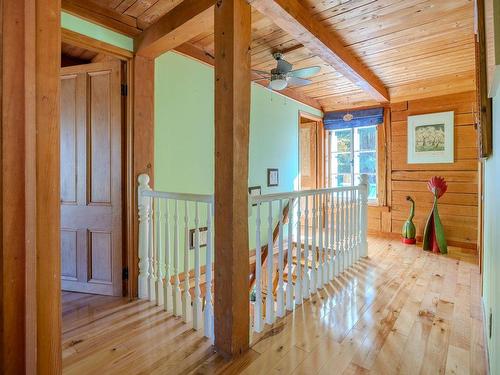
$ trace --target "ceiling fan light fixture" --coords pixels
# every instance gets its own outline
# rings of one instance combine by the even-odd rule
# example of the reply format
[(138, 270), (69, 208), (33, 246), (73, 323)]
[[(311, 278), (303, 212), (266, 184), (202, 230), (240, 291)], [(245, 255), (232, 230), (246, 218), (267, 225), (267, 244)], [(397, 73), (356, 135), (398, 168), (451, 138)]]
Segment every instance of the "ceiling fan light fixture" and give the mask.
[(280, 91), (286, 88), (288, 83), (286, 79), (279, 78), (277, 79), (273, 79), (270, 83), (270, 85), (269, 85), (271, 89), (276, 91)]

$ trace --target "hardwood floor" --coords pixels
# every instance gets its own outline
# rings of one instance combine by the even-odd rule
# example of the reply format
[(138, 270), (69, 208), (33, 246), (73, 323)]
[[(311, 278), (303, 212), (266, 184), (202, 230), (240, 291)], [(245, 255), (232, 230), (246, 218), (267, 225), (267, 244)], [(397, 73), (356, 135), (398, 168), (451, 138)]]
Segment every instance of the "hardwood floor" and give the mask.
[(448, 256), (438, 256), (411, 246), (406, 247), (396, 241), (370, 237), (369, 256), (302, 305), (262, 333), (252, 337), (253, 345), (250, 351), (233, 362), (227, 362), (213, 351), (208, 341), (199, 333), (187, 328), (181, 321), (148, 302), (137, 301), (129, 302), (123, 298), (96, 296), (63, 292), (63, 365), (65, 374), (169, 374), (182, 373), (205, 374), (225, 373), (264, 374), (282, 373), (287, 374), (486, 374), (482, 313), (480, 298), (480, 275), (475, 256), (469, 250), (453, 248)]

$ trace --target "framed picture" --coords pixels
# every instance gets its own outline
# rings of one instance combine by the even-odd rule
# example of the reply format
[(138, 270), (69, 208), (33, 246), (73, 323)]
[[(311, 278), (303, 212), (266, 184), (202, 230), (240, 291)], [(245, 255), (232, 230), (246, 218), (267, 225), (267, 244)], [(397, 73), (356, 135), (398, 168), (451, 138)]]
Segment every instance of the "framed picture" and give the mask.
[(267, 186), (270, 187), (275, 187), (279, 185), (279, 170), (270, 168), (271, 169), (267, 169)]
[(409, 116), (407, 122), (408, 132), (407, 141), (408, 139), (407, 152), (408, 164), (443, 163), (454, 163), (454, 111), (437, 113)]
[[(203, 227), (199, 228), (199, 245), (201, 249), (201, 247), (205, 247), (207, 246), (207, 242), (208, 228), (206, 227)], [(195, 249), (195, 235), (196, 229), (190, 229), (189, 234), (189, 245), (191, 250)]]
[[(261, 186), (251, 186), (253, 187), (249, 187), (248, 190), (250, 196), (257, 196), (261, 195)], [(256, 204), (252, 204), (252, 206), (256, 206)]]

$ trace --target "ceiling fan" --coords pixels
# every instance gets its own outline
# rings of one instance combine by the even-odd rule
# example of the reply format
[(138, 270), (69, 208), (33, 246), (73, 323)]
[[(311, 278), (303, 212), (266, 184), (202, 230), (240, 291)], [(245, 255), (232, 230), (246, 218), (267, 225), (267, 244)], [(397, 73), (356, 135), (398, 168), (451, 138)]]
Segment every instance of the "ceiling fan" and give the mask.
[(277, 91), (285, 89), (288, 85), (299, 86), (304, 86), (313, 82), (305, 78), (310, 77), (318, 73), (322, 69), (318, 66), (315, 66), (294, 70), (292, 64), (283, 59), (283, 54), (280, 52), (273, 53), (273, 57), (277, 62), (277, 67), (273, 69), (269, 72), (265, 71), (253, 70), (256, 73), (265, 77), (257, 80), (261, 80), (265, 79), (270, 81), (268, 88)]

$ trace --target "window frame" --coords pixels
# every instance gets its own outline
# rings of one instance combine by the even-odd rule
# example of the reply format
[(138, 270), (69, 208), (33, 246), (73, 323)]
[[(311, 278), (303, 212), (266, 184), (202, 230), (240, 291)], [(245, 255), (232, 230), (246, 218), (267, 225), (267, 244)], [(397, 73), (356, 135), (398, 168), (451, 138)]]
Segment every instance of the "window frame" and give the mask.
[[(351, 130), (351, 146), (349, 152), (336, 152), (336, 154), (350, 154), (351, 162), (351, 186), (354, 186), (356, 173), (354, 167), (355, 163), (354, 159), (356, 154), (359, 156), (363, 151), (359, 150), (355, 151), (355, 127), (335, 130), (325, 130), (324, 141), (327, 147), (325, 147), (325, 156), (324, 160), (325, 166), (325, 187), (332, 187), (332, 173), (331, 166), (333, 153), (332, 148), (332, 143), (333, 133), (337, 131), (347, 130)], [(376, 197), (368, 200), (369, 205), (378, 206), (385, 198), (380, 196), (386, 192), (381, 189), (381, 183), (386, 183), (381, 180), (381, 170), (383, 166), (381, 164), (381, 156), (380, 154), (382, 150), (381, 138), (381, 134), (384, 124), (378, 125), (370, 125), (359, 127), (360, 128), (367, 128), (374, 127), (376, 131), (375, 148), (367, 152), (375, 152), (375, 165), (376, 187)]]

